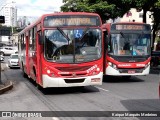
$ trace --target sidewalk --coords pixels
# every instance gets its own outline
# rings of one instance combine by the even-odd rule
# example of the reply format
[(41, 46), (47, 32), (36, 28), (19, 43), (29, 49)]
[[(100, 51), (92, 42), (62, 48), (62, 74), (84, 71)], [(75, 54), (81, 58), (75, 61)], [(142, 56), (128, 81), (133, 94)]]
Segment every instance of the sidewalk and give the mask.
[(0, 88), (0, 94), (2, 94), (7, 91), (13, 88), (13, 83), (9, 80), (8, 80), (6, 76), (5, 71), (7, 68), (5, 63), (1, 63), (1, 72), (0, 70), (1, 74), (1, 78), (0, 79), (1, 79)]

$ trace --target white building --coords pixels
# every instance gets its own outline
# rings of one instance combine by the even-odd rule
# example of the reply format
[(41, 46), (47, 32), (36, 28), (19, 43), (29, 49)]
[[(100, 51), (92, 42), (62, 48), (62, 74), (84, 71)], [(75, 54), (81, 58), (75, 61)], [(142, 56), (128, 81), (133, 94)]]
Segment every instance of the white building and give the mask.
[(0, 6), (0, 15), (5, 16), (5, 23), (1, 25), (5, 25), (9, 27), (9, 26), (16, 27), (17, 25), (17, 9), (14, 2), (6, 1), (6, 3), (4, 3), (4, 4)]
[[(126, 22), (126, 21), (130, 22), (134, 20), (136, 21), (134, 22), (143, 22), (143, 10), (139, 11), (141, 12), (136, 12), (138, 11), (134, 8), (131, 8), (129, 12), (125, 14), (124, 15), (120, 20), (120, 22)], [(147, 11), (146, 16), (146, 23), (152, 25), (153, 23), (152, 24), (153, 19), (152, 14), (150, 11)]]
[[(8, 0), (4, 2), (2, 2), (4, 3), (0, 5), (0, 15), (5, 16), (5, 23), (1, 25), (5, 26), (10, 27), (14, 28), (12, 27), (17, 27), (17, 7), (15, 6), (15, 2)], [(9, 36), (1, 36), (0, 40), (2, 41), (0, 42), (6, 43), (10, 43), (8, 42), (12, 43), (10, 42), (14, 40), (9, 39)]]
[[(134, 20), (136, 22), (143, 22), (143, 11), (142, 9), (139, 13), (135, 8), (131, 8), (129, 12), (125, 14), (124, 14), (122, 18), (118, 18), (115, 20), (114, 21), (115, 22), (132, 22)], [(152, 13), (148, 11), (147, 10), (146, 17), (146, 23), (151, 24), (149, 25), (153, 25), (152, 20), (153, 22), (153, 16), (151, 15)], [(113, 21), (113, 20), (108, 20), (107, 22), (113, 23)]]

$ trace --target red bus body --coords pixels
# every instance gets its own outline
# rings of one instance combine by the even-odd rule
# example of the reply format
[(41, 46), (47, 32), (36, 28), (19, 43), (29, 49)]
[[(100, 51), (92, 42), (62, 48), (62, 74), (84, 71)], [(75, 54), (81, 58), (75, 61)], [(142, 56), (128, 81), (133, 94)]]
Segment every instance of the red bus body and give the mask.
[(103, 32), (107, 32), (108, 34), (105, 44), (105, 49), (104, 68), (104, 73), (105, 75), (118, 76), (128, 76), (128, 77), (136, 75), (145, 75), (149, 74), (150, 69), (151, 51), (151, 30), (150, 25), (142, 23), (132, 22), (118, 22), (120, 23), (116, 23), (110, 24), (111, 23), (103, 24), (102, 26)]
[[(44, 88), (51, 87), (64, 87), (81, 86), (98, 85), (102, 85), (103, 69), (103, 37), (102, 31), (101, 24), (102, 26), (101, 20), (98, 14), (81, 12), (67, 12), (65, 13), (60, 13), (46, 14), (42, 16), (38, 21), (33, 24), (27, 27), (19, 33), (19, 53), (20, 57), (19, 62), (24, 75), (29, 77), (36, 81), (37, 84)], [(88, 45), (90, 43), (84, 42), (86, 36), (89, 38), (86, 38), (89, 42), (92, 42), (92, 37), (96, 37), (96, 44)], [(78, 46), (78, 41), (84, 43)]]

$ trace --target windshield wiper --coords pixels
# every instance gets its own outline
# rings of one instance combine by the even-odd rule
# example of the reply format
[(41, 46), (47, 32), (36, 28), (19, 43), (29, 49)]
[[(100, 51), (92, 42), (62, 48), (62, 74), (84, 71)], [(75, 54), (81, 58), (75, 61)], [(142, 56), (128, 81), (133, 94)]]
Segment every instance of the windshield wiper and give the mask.
[(128, 41), (126, 37), (123, 32), (120, 32), (121, 36), (126, 40), (124, 41)]
[(120, 32), (120, 33), (123, 38), (125, 38), (125, 37), (123, 32)]
[(142, 32), (138, 37), (138, 39), (141, 39), (143, 37), (144, 33), (143, 30)]
[(87, 27), (84, 31), (81, 38), (79, 40), (81, 41), (86, 34), (89, 29), (91, 28)]
[[(87, 32), (90, 28), (88, 26), (84, 31), (81, 38), (78, 40), (81, 41), (83, 39)], [(83, 47), (85, 43), (85, 42), (84, 40), (84, 43), (80, 46)]]
[(70, 40), (69, 38), (64, 32), (61, 28), (57, 27), (57, 29), (68, 41), (68, 45)]

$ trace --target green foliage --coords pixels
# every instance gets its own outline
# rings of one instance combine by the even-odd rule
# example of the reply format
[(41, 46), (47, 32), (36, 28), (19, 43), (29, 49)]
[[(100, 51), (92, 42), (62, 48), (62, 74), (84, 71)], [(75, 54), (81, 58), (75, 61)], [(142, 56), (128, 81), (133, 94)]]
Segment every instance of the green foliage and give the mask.
[(160, 0), (159, 0), (155, 3), (155, 7), (160, 7)]
[[(125, 2), (124, 5), (125, 3), (125, 7), (119, 6), (115, 5), (117, 4), (113, 4), (109, 1), (111, 0), (63, 0), (64, 4), (65, 3), (62, 7), (61, 5), (61, 11), (66, 12), (70, 11), (75, 12), (91, 12), (98, 13), (101, 17), (103, 21), (104, 21), (110, 18), (114, 19), (115, 18), (119, 16), (123, 16), (130, 8), (130, 6), (129, 8)], [(112, 0), (116, 2), (114, 3), (122, 3), (117, 1), (118, 0)]]

